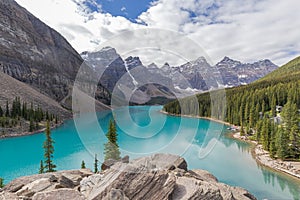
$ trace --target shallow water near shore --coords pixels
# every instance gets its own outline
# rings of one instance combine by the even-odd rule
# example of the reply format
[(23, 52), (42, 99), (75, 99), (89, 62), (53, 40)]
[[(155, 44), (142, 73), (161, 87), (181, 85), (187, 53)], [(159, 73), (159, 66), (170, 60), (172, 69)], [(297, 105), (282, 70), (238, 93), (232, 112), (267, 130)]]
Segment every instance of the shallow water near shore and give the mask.
[[(252, 158), (250, 144), (235, 140), (226, 136), (227, 132), (226, 127), (222, 124), (202, 119), (183, 118), (165, 115), (159, 112), (161, 106), (143, 106), (139, 107), (121, 108), (114, 111), (114, 115), (117, 117), (119, 145), (123, 155), (129, 155), (131, 159), (159, 152), (178, 154), (184, 157), (188, 164), (189, 169), (193, 169), (200, 168), (208, 171), (216, 176), (219, 181), (234, 186), (242, 187), (247, 189), (259, 199), (300, 199), (300, 181), (288, 176), (258, 165), (254, 159)], [(84, 160), (87, 167), (93, 169), (94, 154), (96, 153), (101, 162), (103, 158), (104, 143), (106, 142), (105, 133), (107, 130), (107, 125), (112, 116), (111, 111), (99, 112), (97, 121), (92, 121), (92, 115), (86, 115), (80, 117), (75, 121), (80, 122), (75, 125), (73, 120), (68, 120), (60, 127), (51, 132), (55, 141), (55, 147), (54, 160), (58, 170), (76, 169), (80, 168), (81, 161)], [(40, 160), (43, 159), (43, 150), (42, 146), (45, 138), (44, 133), (35, 135), (13, 138), (0, 139), (0, 177), (4, 178), (6, 183), (11, 180), (20, 176), (34, 174), (38, 172)], [(78, 133), (75, 126), (79, 126), (80, 133)]]

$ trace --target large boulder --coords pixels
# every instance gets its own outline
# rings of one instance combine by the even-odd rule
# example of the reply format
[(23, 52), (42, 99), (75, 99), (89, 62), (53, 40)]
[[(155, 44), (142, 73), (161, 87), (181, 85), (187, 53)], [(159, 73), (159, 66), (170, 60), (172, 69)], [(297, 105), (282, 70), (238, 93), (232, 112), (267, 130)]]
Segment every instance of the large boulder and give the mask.
[(16, 179), (12, 181), (2, 189), (7, 192), (14, 193), (21, 197), (31, 197), (40, 192), (47, 192), (56, 190), (60, 188), (68, 188), (73, 189), (79, 186), (81, 180), (85, 177), (92, 175), (92, 172), (88, 169), (83, 169), (79, 170), (61, 171), (59, 172), (49, 173), (27, 176)]
[(44, 200), (60, 199), (69, 200), (81, 200), (85, 199), (90, 200), (106, 199), (123, 200), (139, 199), (168, 200), (176, 199), (233, 200), (237, 199), (242, 200), (255, 200), (254, 196), (244, 189), (227, 185), (218, 182), (217, 178), (208, 172), (200, 169), (194, 170), (188, 170), (186, 161), (179, 156), (167, 154), (156, 154), (151, 156), (139, 158), (128, 162), (127, 157), (125, 162), (121, 160), (110, 163), (110, 167), (99, 173), (95, 174), (88, 169), (65, 171), (28, 176), (19, 178), (6, 185), (0, 193), (0, 200), (21, 199)]
[(88, 199), (94, 200), (99, 199), (157, 199), (161, 200), (168, 199), (213, 199), (228, 200), (239, 199), (244, 200), (255, 199), (255, 197), (242, 188), (238, 188), (219, 183), (216, 177), (204, 170), (188, 170), (186, 161), (179, 156), (167, 154), (157, 154), (150, 156), (136, 159), (128, 163), (117, 162), (100, 174), (93, 175), (82, 180), (80, 188), (83, 195)]
[(66, 200), (70, 199), (71, 200), (85, 200), (85, 197), (78, 191), (71, 189), (65, 188), (63, 188), (61, 189), (49, 191), (40, 192), (35, 194), (32, 198), (32, 200)]

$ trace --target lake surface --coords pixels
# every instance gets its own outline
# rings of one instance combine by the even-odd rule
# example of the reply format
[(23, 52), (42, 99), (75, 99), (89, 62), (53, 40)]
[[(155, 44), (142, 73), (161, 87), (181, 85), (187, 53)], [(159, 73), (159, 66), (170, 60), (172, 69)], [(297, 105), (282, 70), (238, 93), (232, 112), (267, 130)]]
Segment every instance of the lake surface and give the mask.
[[(300, 199), (300, 182), (295, 179), (260, 166), (256, 162), (251, 155), (251, 149), (249, 144), (226, 137), (226, 127), (221, 124), (201, 119), (183, 118), (164, 115), (158, 111), (162, 108), (158, 106), (149, 107), (145, 106), (141, 107), (128, 107), (117, 109), (113, 112), (118, 125), (118, 137), (122, 155), (129, 155), (131, 159), (134, 158), (160, 152), (177, 154), (183, 156), (187, 161), (189, 169), (201, 168), (210, 172), (216, 176), (218, 180), (233, 186), (239, 186), (245, 188), (255, 195), (259, 199)], [(112, 118), (112, 112), (106, 111), (97, 114), (97, 120), (93, 120), (93, 114), (83, 116), (76, 118), (75, 122), (71, 120), (66, 121), (62, 126), (52, 131), (52, 134), (55, 141), (55, 147), (54, 160), (58, 170), (73, 169), (80, 169), (81, 161), (84, 160), (88, 168), (93, 168), (94, 154), (97, 154), (100, 161), (103, 161), (103, 154), (104, 144), (106, 141), (105, 134), (109, 120)], [(4, 139), (0, 140), (0, 177), (4, 178), (6, 183), (11, 180), (20, 176), (34, 174), (38, 172), (40, 160), (43, 159), (43, 150), (42, 146), (45, 138), (44, 134), (38, 134), (36, 135)]]

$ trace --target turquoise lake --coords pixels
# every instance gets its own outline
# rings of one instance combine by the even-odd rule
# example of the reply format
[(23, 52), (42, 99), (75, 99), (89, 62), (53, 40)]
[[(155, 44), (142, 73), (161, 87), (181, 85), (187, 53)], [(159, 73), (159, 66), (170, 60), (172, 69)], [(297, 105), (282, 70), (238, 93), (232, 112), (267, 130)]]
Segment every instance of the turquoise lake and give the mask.
[[(200, 168), (209, 171), (217, 177), (219, 181), (234, 186), (239, 186), (247, 189), (259, 199), (300, 199), (300, 181), (288, 176), (258, 165), (251, 155), (251, 148), (249, 144), (226, 137), (227, 132), (226, 127), (221, 124), (206, 120), (168, 116), (158, 112), (163, 107), (157, 106), (150, 107), (146, 106), (140, 107), (127, 107), (116, 109), (113, 113), (117, 120), (119, 145), (123, 156), (128, 154), (131, 159), (159, 152), (178, 154), (185, 158), (188, 164), (189, 169), (193, 169)], [(109, 120), (113, 117), (111, 111), (97, 113), (97, 120), (93, 120), (93, 114), (78, 117), (74, 120), (68, 120), (60, 127), (52, 131), (52, 135), (55, 141), (55, 147), (54, 160), (58, 170), (79, 169), (83, 159), (87, 167), (93, 169), (94, 154), (97, 154), (100, 161), (103, 161), (103, 154), (104, 144), (106, 141), (105, 134)], [(9, 138), (0, 140), (0, 177), (4, 178), (6, 183), (11, 180), (20, 176), (34, 174), (38, 172), (40, 160), (43, 159), (43, 148), (44, 134), (33, 135), (15, 138)]]

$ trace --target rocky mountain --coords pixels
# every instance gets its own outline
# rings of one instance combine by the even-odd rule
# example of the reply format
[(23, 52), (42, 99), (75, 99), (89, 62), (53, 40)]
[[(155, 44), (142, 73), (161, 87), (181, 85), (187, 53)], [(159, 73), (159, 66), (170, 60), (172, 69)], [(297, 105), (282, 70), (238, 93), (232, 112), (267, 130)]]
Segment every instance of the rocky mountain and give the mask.
[[(70, 102), (72, 87), (78, 71), (83, 62), (82, 58), (60, 34), (45, 24), (19, 5), (13, 0), (1, 0), (0, 5), (0, 70), (14, 78), (31, 86), (38, 91), (61, 103), (64, 107), (71, 108), (71, 100)], [(110, 96), (108, 91), (99, 84), (99, 90), (97, 98), (106, 103), (110, 103)], [(81, 81), (88, 82), (94, 78), (90, 76)]]
[(226, 57), (218, 63), (212, 67), (203, 56), (198, 59), (177, 67), (172, 67), (166, 63), (161, 69), (165, 72), (164, 74), (170, 78), (175, 82), (176, 86), (182, 89), (195, 89), (200, 91), (204, 91), (218, 88), (219, 87), (233, 87), (241, 85), (245, 85), (250, 83), (263, 77), (269, 73), (279, 68), (269, 60), (264, 60), (252, 63), (243, 63), (231, 59)]
[[(160, 67), (153, 63), (145, 67), (138, 57), (129, 57), (123, 60), (113, 47), (106, 47), (96, 52), (85, 52), (80, 55), (94, 68), (96, 72), (103, 74), (100, 82), (111, 91), (115, 88), (119, 88), (126, 93), (131, 93), (135, 91), (131, 98), (131, 102), (145, 103), (150, 100), (151, 95), (156, 94), (161, 97), (174, 98), (174, 95), (178, 97), (183, 97), (191, 95), (198, 92), (216, 89), (222, 87), (231, 87), (248, 84), (262, 77), (276, 69), (278, 67), (269, 60), (264, 60), (252, 63), (242, 63), (226, 57), (214, 66), (211, 66), (203, 56), (193, 61), (188, 62), (180, 66), (171, 66), (167, 63)], [(151, 82), (151, 86), (143, 86), (140, 83)], [(139, 87), (138, 91), (135, 87)], [(163, 83), (161, 84), (154, 84), (156, 83)], [(147, 93), (143, 92), (147, 90)]]
[(233, 60), (227, 57), (226, 57), (216, 65), (217, 68), (222, 75), (223, 80), (225, 85), (228, 87), (232, 87), (240, 85), (246, 85), (259, 79), (265, 76), (271, 72), (277, 69), (278, 67), (269, 60), (262, 60), (257, 62), (251, 63), (242, 63), (238, 61)]
[[(157, 98), (157, 97), (169, 99), (174, 99), (173, 90), (175, 90), (169, 78), (160, 74), (155, 70), (145, 67), (140, 60), (139, 57), (133, 57), (131, 56), (123, 60), (114, 48), (109, 47), (105, 47), (99, 51), (93, 52), (84, 52), (81, 54), (82, 58), (86, 61), (87, 65), (91, 66), (100, 77), (100, 83), (116, 96), (113, 97), (117, 99), (122, 99), (128, 102), (139, 104), (144, 104), (148, 102), (153, 98)], [(123, 103), (117, 102), (121, 105)]]
[(18, 178), (5, 186), (0, 194), (0, 200), (16, 199), (49, 200), (55, 199), (76, 200), (82, 200), (86, 199), (90, 200), (105, 199), (122, 199), (126, 200), (131, 199), (135, 200), (140, 199), (166, 200), (179, 199), (218, 199), (231, 200), (235, 199), (244, 200), (257, 199), (244, 189), (227, 185), (219, 182), (213, 175), (203, 170), (188, 170), (186, 161), (182, 158), (178, 156), (167, 154), (156, 154), (151, 156), (137, 159), (129, 162), (128, 158), (115, 163), (100, 173), (94, 174), (89, 170), (86, 169), (42, 174)]

